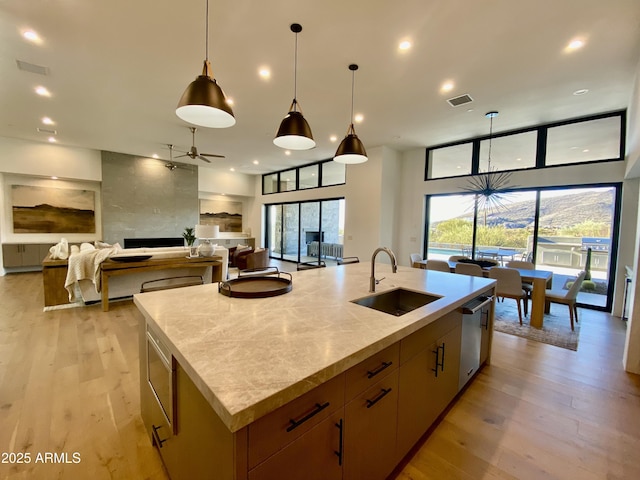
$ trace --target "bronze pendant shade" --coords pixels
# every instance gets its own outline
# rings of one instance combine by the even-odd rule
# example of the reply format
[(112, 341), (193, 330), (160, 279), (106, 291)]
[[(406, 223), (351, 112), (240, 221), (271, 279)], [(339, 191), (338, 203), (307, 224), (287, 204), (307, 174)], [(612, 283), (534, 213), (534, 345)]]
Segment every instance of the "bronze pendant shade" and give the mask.
[(351, 114), (351, 122), (347, 132), (347, 134), (340, 144), (333, 159), (335, 162), (346, 164), (356, 164), (366, 162), (368, 158), (363, 144), (357, 136), (355, 132), (353, 121), (353, 109), (354, 87), (355, 71), (359, 68), (355, 63), (348, 66), (352, 73), (352, 91)]
[(208, 0), (207, 0), (206, 15), (206, 53), (202, 73), (187, 87), (180, 100), (176, 109), (176, 115), (183, 120), (191, 124), (211, 128), (224, 128), (233, 126), (236, 122), (232, 109), (228, 103), (224, 93), (213, 76), (208, 58)]
[(316, 146), (310, 127), (303, 115), (301, 111), (298, 111), (297, 91), (297, 34), (303, 29), (300, 24), (295, 23), (290, 26), (291, 31), (295, 33), (295, 39), (294, 82), (294, 97), (288, 113), (282, 121), (273, 142), (277, 146), (281, 148), (293, 150), (305, 150), (313, 148)]

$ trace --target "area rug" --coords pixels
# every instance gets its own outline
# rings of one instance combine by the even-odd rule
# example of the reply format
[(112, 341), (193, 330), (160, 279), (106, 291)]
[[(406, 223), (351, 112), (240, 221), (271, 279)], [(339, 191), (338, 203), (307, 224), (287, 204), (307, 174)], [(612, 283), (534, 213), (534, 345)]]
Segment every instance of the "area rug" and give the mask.
[(544, 314), (543, 328), (539, 329), (529, 326), (530, 316), (523, 317), (523, 326), (519, 324), (517, 308), (515, 301), (506, 298), (504, 302), (496, 302), (494, 329), (497, 331), (576, 351), (578, 347), (579, 329), (581, 324), (575, 323), (575, 331), (571, 331), (568, 307), (562, 305), (552, 305), (550, 314)]

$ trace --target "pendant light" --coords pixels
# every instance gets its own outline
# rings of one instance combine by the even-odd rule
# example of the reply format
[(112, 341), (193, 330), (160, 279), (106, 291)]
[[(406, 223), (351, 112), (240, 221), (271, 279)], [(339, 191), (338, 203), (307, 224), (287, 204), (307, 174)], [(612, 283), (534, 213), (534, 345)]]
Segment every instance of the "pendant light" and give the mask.
[(303, 116), (301, 111), (298, 111), (297, 90), (297, 67), (298, 33), (302, 31), (302, 25), (295, 23), (290, 25), (291, 31), (295, 33), (294, 79), (294, 97), (288, 113), (282, 121), (280, 125), (276, 136), (273, 141), (276, 146), (290, 150), (307, 150), (316, 146), (310, 127), (308, 123)]
[(352, 64), (348, 67), (352, 72), (352, 90), (351, 113), (351, 121), (345, 137), (340, 144), (333, 159), (335, 162), (346, 164), (355, 164), (367, 162), (368, 158), (364, 146), (357, 136), (355, 132), (353, 121), (355, 72), (358, 68), (358, 64)]
[(209, 18), (209, 4), (207, 0), (206, 5), (206, 47), (204, 64), (202, 72), (186, 89), (181, 98), (176, 109), (177, 116), (186, 122), (203, 127), (216, 128), (224, 128), (233, 126), (236, 122), (233, 112), (227, 101), (223, 91), (214, 78), (208, 56)]

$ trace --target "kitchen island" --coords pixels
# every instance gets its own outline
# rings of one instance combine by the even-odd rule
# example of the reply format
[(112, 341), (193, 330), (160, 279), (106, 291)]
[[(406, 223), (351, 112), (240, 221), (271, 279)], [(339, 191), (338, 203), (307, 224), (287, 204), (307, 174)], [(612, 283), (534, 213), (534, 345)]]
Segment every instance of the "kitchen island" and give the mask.
[[(389, 265), (377, 264), (377, 277), (386, 277), (376, 288), (378, 294), (401, 287), (442, 297), (398, 317), (350, 302), (369, 295), (370, 265), (362, 263), (293, 273), (293, 290), (285, 295), (261, 299), (230, 298), (219, 294), (215, 284), (134, 295), (134, 301), (143, 315), (140, 339), (142, 417), (172, 478), (217, 478), (240, 479), (293, 478), (384, 478), (403, 457), (467, 382), (460, 381), (461, 345), (465, 343), (463, 305), (493, 295), (495, 283), (488, 279), (402, 267), (393, 275)], [(477, 318), (477, 366), (489, 360), (492, 331), (493, 307)], [(377, 415), (374, 420), (362, 417), (362, 411)], [(474, 366), (466, 373), (470, 378), (478, 369)]]

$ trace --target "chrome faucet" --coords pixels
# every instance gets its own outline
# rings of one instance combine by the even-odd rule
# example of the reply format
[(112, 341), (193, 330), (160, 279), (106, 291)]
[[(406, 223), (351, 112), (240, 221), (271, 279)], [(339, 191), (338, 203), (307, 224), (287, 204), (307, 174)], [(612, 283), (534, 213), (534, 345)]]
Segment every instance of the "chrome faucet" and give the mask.
[(397, 262), (395, 254), (387, 247), (378, 247), (374, 252), (371, 259), (371, 268), (370, 287), (369, 292), (375, 292), (375, 287), (384, 277), (380, 280), (376, 280), (375, 275), (375, 259), (378, 253), (382, 251), (386, 252), (389, 256), (391, 260), (392, 273), (397, 273)]

